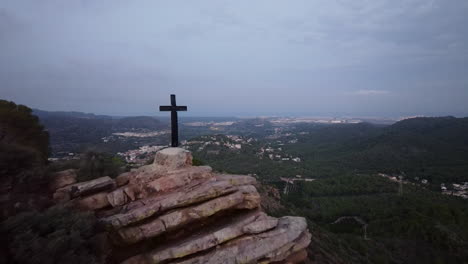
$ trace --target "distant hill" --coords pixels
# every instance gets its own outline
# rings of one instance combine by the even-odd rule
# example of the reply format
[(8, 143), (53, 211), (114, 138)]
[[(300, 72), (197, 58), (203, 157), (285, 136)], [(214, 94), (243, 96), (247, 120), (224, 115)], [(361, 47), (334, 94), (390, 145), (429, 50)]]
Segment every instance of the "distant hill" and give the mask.
[(80, 145), (89, 144), (98, 144), (101, 140), (101, 138), (109, 135), (112, 133), (113, 123), (113, 119), (80, 118), (68, 116), (47, 116), (40, 119), (42, 124), (44, 125), (49, 132), (51, 140), (51, 145), (53, 152), (76, 152)]
[(237, 134), (250, 137), (262, 137), (272, 132), (273, 130), (273, 126), (270, 121), (263, 118), (255, 118), (251, 119), (244, 119), (240, 120), (229, 127), (230, 133)]
[(468, 181), (468, 118), (440, 117), (433, 118), (416, 118), (404, 120), (389, 126), (377, 126), (369, 124), (363, 124), (340, 126), (331, 126), (314, 129), (308, 135), (300, 137), (298, 144), (287, 146), (288, 150), (301, 156), (309, 161), (310, 169), (315, 171), (327, 168), (333, 168), (337, 170), (367, 172), (405, 173), (409, 176), (428, 179), (434, 183)]
[(152, 117), (144, 116), (138, 116), (134, 117), (127, 117), (119, 119), (114, 120), (114, 123), (113, 128), (116, 130), (127, 130), (138, 129), (157, 130), (162, 129), (167, 127), (167, 123), (161, 121)]
[(79, 112), (50, 112), (35, 109), (34, 114), (38, 116), (41, 122), (50, 133), (51, 145), (53, 153), (64, 152), (75, 152), (84, 148), (85, 146), (95, 148), (102, 142), (102, 138), (109, 136), (113, 133), (117, 132), (134, 131), (155, 131), (169, 128), (167, 123), (159, 120), (155, 118), (146, 116), (126, 117), (116, 117), (101, 115), (97, 115)]
[[(217, 169), (235, 173), (256, 173), (265, 177), (272, 178), (283, 176), (305, 175), (314, 178), (324, 178), (342, 175), (375, 173), (404, 174), (408, 180), (426, 179), (435, 187), (441, 183), (459, 182), (468, 181), (468, 118), (440, 117), (434, 118), (415, 118), (401, 121), (391, 125), (377, 125), (368, 123), (328, 125), (318, 124), (299, 124), (289, 130), (291, 136), (287, 138), (265, 137), (271, 129), (270, 125), (259, 122), (248, 121), (236, 126), (233, 130), (244, 131), (239, 133), (248, 137), (257, 136), (260, 141), (253, 146), (244, 145), (240, 154), (229, 151), (222, 151), (216, 156), (209, 153), (207, 149), (200, 151), (193, 147), (195, 157), (205, 161)], [(281, 148), (282, 152), (293, 157), (300, 157), (302, 162), (298, 163), (278, 162), (272, 162), (268, 157), (261, 159), (256, 155), (260, 150), (266, 144), (276, 149)]]
[[(468, 118), (439, 117), (434, 118), (417, 118), (400, 121), (392, 125), (376, 125), (367, 123), (330, 125), (314, 124), (300, 124), (280, 136), (276, 137), (266, 137), (248, 144), (243, 140), (241, 149), (229, 149), (224, 143), (236, 144), (233, 139), (222, 135), (200, 137), (193, 139), (190, 145), (196, 160), (204, 162), (217, 170), (232, 173), (254, 173), (264, 185), (276, 186), (276, 193), (265, 187), (267, 195), (271, 192), (282, 204), (279, 214), (290, 214), (304, 216), (308, 219), (312, 237), (309, 255), (314, 263), (463, 263), (468, 257), (468, 207), (465, 199), (440, 193), (440, 183), (450, 184), (468, 181)], [(268, 153), (267, 148), (279, 154), (301, 157), (301, 162), (273, 160), (259, 153), (262, 148)], [(402, 184), (401, 190), (398, 183), (377, 175), (378, 172), (404, 174), (406, 181), (418, 182), (418, 184)], [(295, 181), (294, 186), (286, 190), (284, 181), (274, 180), (280, 177), (292, 177), (296, 175), (315, 178), (310, 182)], [(427, 179), (429, 184), (422, 184), (420, 179)]]
[(112, 119), (112, 117), (111, 116), (101, 115), (96, 115), (91, 113), (87, 113), (72, 111), (46, 111), (37, 109), (33, 109), (33, 114), (37, 116), (42, 119), (46, 118), (55, 117), (72, 117), (76, 118), (97, 119)]

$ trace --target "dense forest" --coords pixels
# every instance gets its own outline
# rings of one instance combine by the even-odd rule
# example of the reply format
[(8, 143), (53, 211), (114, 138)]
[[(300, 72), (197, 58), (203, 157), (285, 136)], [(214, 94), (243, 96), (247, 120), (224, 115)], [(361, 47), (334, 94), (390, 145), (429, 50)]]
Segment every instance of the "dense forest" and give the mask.
[(372, 173), (381, 172), (403, 174), (412, 179), (416, 177), (427, 179), (430, 183), (439, 184), (445, 182), (457, 182), (468, 181), (468, 118), (441, 117), (439, 118), (415, 118), (401, 121), (386, 127), (380, 127), (369, 124), (364, 124), (324, 127), (310, 130), (310, 135), (299, 137), (299, 143), (288, 145), (287, 150), (302, 157), (308, 162), (304, 163), (306, 169), (316, 171), (325, 175), (328, 168), (333, 168), (341, 174), (351, 171), (362, 173)]
[[(389, 126), (371, 124), (367, 123), (332, 125), (306, 124), (294, 126), (288, 130), (292, 136), (282, 138), (285, 144), (279, 144), (274, 140), (267, 140), (268, 129), (263, 130), (263, 136), (257, 137), (257, 141), (244, 145), (240, 151), (232, 151), (228, 149), (210, 145), (202, 151), (198, 151), (196, 146), (192, 148), (195, 157), (210, 164), (216, 169), (236, 173), (252, 173), (269, 180), (281, 177), (293, 177), (298, 174), (311, 178), (324, 178), (345, 175), (386, 173), (404, 175), (407, 180), (426, 179), (433, 188), (440, 188), (441, 183), (468, 181), (468, 118), (442, 117), (438, 118), (417, 118), (401, 121)], [(261, 147), (267, 146), (281, 147), (283, 152), (291, 156), (301, 158), (302, 163), (275, 161), (256, 155)], [(225, 136), (218, 135), (220, 141), (229, 141)], [(297, 142), (287, 143), (293, 137), (297, 138)], [(218, 155), (209, 154), (214, 150), (220, 151)], [(194, 138), (195, 141), (204, 139)], [(255, 135), (261, 133), (257, 131)]]
[[(263, 119), (243, 120), (226, 129), (223, 133), (240, 135), (244, 143), (240, 149), (223, 147), (224, 143), (235, 144), (234, 138), (205, 129), (185, 128), (186, 135), (196, 136), (191, 141), (200, 142), (191, 146), (195, 165), (208, 164), (216, 170), (232, 173), (255, 174), (261, 183), (260, 189), (267, 190), (275, 189), (279, 196), (278, 204), (271, 207), (270, 213), (276, 215), (294, 214), (306, 217), (313, 236), (309, 254), (312, 261), (318, 263), (464, 263), (468, 257), (468, 205), (464, 199), (440, 194), (439, 183), (468, 181), (468, 118), (443, 117), (439, 118), (418, 118), (401, 121), (389, 126), (364, 123), (335, 125), (301, 124), (285, 127), (281, 137), (274, 137), (275, 126)], [(38, 119), (28, 107), (0, 100), (0, 138), (2, 206), (1, 242), (9, 245), (0, 252), (4, 262), (29, 263), (99, 263), (98, 239), (95, 235), (99, 230), (94, 216), (59, 205), (53, 206), (46, 188), (52, 173), (65, 169), (75, 168), (79, 181), (88, 180), (106, 175), (114, 177), (129, 169), (123, 160), (110, 153), (105, 153), (95, 150), (82, 152), (77, 159), (50, 163), (46, 161), (50, 153), (49, 134), (40, 121), (59, 134), (71, 133), (70, 137), (51, 139), (81, 145), (92, 145), (116, 129), (116, 121), (106, 117), (75, 113), (59, 114)], [(272, 160), (258, 151), (267, 146), (301, 158), (301, 162)], [(146, 118), (118, 120), (127, 129), (143, 123), (148, 130), (162, 127), (163, 123)], [(283, 192), (285, 185), (278, 177), (294, 177), (298, 175), (316, 179), (311, 182), (296, 181), (288, 193)], [(379, 172), (404, 176), (405, 182), (401, 184), (378, 175)], [(204, 145), (205, 140), (219, 141), (221, 145)], [(415, 178), (428, 180), (430, 184), (422, 185)], [(202, 132), (211, 135), (197, 137)], [(60, 126), (69, 121), (67, 127)]]
[[(39, 185), (43, 184), (45, 167), (49, 153), (49, 134), (39, 122), (38, 118), (32, 114), (32, 110), (25, 106), (2, 100), (0, 100), (0, 173), (2, 180), (2, 189), (7, 189), (11, 186), (15, 186), (27, 188), (31, 186)], [(21, 184), (27, 181), (31, 184)]]
[[(137, 131), (155, 131), (169, 128), (166, 120), (162, 121), (155, 118), (146, 116), (124, 117), (115, 117), (82, 113), (80, 112), (51, 112), (38, 110), (34, 110), (34, 114), (38, 116), (41, 122), (47, 129), (51, 136), (51, 147), (53, 154), (73, 152), (84, 152), (89, 150), (111, 152), (113, 153), (130, 149), (135, 148), (144, 143), (140, 142), (128, 141), (121, 140), (113, 142), (110, 144), (103, 144), (103, 138), (108, 137), (116, 132)], [(140, 139), (141, 142), (146, 139)]]
[[(264, 131), (264, 136), (249, 144), (243, 144), (242, 149), (234, 150), (211, 143), (199, 150), (200, 144), (196, 144), (192, 147), (195, 157), (219, 170), (234, 173), (254, 173), (266, 185), (275, 186), (281, 193), (282, 209), (270, 212), (278, 215), (293, 214), (307, 217), (314, 240), (309, 248), (313, 261), (320, 263), (465, 263), (468, 258), (468, 205), (464, 199), (440, 193), (440, 183), (468, 181), (468, 118), (441, 117), (437, 118), (418, 118), (401, 121), (389, 126), (364, 123), (335, 125), (301, 124), (288, 129), (285, 137), (267, 140), (268, 130)], [(258, 155), (258, 150), (266, 146), (276, 148), (281, 147), (284, 153), (301, 158), (302, 162), (297, 163), (289, 161), (273, 160)], [(282, 192), (286, 184), (277, 177), (294, 177), (298, 174), (316, 179), (312, 182), (296, 181), (287, 194)], [(404, 176), (405, 182), (401, 184), (378, 175), (378, 172)], [(232, 143), (227, 136), (197, 137), (194, 141), (213, 140)], [(427, 179), (429, 183), (425, 185), (420, 183), (420, 179)], [(298, 139), (293, 143), (287, 143), (294, 138)]]
[(317, 180), (313, 182), (301, 183), (294, 191), (283, 196), (284, 210), (279, 214), (290, 213), (307, 217), (314, 237), (310, 249), (313, 256), (327, 255), (326, 260), (347, 263), (464, 263), (468, 258), (468, 204), (463, 199), (438, 193), (410, 184), (404, 184), (400, 193), (398, 184), (385, 178), (372, 175), (361, 175), (357, 176), (343, 176)]
[(73, 168), (78, 170), (78, 180), (87, 180), (104, 176), (116, 176), (126, 170), (124, 161), (108, 153), (86, 152), (78, 159), (50, 164), (47, 160), (49, 153), (49, 134), (30, 108), (0, 99), (0, 188), (1, 192), (0, 203), (0, 242), (4, 245), (0, 250), (0, 263), (99, 263), (99, 243), (97, 235), (98, 229), (94, 215), (83, 212), (78, 212), (68, 206), (60, 204), (54, 205), (49, 188), (50, 181), (56, 171)]

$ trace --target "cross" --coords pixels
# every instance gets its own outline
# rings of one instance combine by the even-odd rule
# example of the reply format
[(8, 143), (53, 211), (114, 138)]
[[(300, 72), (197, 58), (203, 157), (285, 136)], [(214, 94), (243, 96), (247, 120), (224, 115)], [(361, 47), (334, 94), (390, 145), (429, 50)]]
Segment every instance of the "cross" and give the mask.
[(176, 103), (176, 99), (174, 94), (171, 94), (171, 105), (169, 106), (160, 106), (160, 111), (170, 111), (171, 113), (171, 128), (172, 132), (171, 134), (172, 142), (171, 146), (174, 147), (178, 147), (179, 143), (178, 138), (178, 116), (177, 111), (187, 111), (187, 106), (177, 106)]

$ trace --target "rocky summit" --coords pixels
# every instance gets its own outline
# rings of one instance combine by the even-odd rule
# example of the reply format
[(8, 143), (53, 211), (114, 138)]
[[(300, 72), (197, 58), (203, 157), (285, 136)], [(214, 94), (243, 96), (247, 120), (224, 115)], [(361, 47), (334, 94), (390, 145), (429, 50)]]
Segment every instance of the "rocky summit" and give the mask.
[(94, 211), (106, 231), (100, 234), (102, 246), (106, 248), (108, 258), (103, 261), (130, 264), (171, 263), (182, 263), (186, 264), (207, 263), (298, 263), (307, 258), (306, 250), (311, 238), (305, 218), (288, 216), (277, 218), (269, 216), (260, 209), (261, 198), (256, 188), (256, 178), (243, 175), (233, 175), (214, 173), (210, 166), (192, 166), (192, 156), (190, 152), (181, 148), (168, 148), (158, 152), (153, 163), (120, 175), (114, 179), (104, 177), (85, 182), (76, 183), (76, 173), (72, 170), (57, 173), (56, 178), (51, 186), (55, 190), (54, 197), (55, 201), (70, 203), (81, 209)]

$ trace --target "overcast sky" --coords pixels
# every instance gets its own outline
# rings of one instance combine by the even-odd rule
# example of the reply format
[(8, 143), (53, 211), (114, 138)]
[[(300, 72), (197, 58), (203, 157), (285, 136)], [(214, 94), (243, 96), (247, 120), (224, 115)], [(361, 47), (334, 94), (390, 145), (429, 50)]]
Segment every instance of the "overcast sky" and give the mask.
[(169, 94), (176, 93), (179, 104), (188, 105), (190, 115), (273, 115), (286, 114), (311, 115), (394, 116), (415, 114), (444, 115), (468, 115), (468, 0), (283, 0), (184, 1), (124, 0), (0, 0), (0, 98), (46, 110), (70, 110), (116, 115), (157, 114), (157, 105), (169, 104)]

